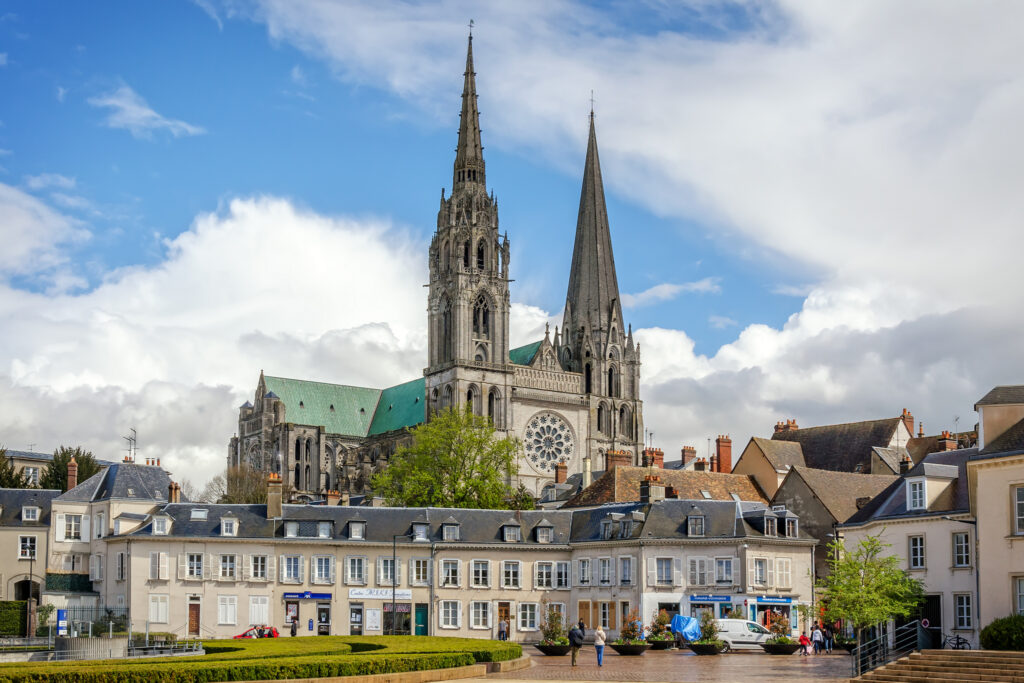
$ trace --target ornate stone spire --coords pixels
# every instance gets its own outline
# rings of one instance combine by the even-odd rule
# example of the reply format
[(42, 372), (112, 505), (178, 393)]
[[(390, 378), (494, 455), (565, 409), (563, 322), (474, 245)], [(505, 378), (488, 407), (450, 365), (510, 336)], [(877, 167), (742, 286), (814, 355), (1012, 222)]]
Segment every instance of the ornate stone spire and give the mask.
[(589, 320), (596, 330), (608, 330), (612, 319), (619, 321), (621, 330), (622, 314), (599, 160), (593, 112), (591, 111), (589, 137), (567, 297), (564, 332), (568, 336), (569, 330), (565, 327), (571, 323), (577, 329)]
[(468, 43), (459, 133), (454, 166), (453, 189), (457, 190), (471, 184), (485, 189), (485, 168), (479, 121), (479, 114), (473, 62), (472, 35), (470, 35)]

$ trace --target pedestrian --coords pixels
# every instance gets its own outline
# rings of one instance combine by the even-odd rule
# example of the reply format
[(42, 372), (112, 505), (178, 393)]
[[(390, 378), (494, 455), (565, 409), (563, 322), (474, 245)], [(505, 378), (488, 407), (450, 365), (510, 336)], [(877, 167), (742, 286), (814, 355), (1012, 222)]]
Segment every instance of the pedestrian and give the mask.
[(832, 627), (829, 625), (825, 625), (824, 630), (824, 644), (825, 650), (827, 654), (831, 654), (833, 645), (834, 637), (834, 633)]
[(820, 654), (823, 646), (824, 636), (820, 626), (816, 624), (812, 632), (811, 638), (813, 643), (814, 654)]
[(799, 638), (799, 643), (801, 646), (801, 656), (808, 656), (808, 649), (811, 643), (810, 639), (807, 637), (806, 632), (802, 632)]
[(507, 641), (507, 628), (505, 620), (499, 620), (498, 629), (498, 641)]
[[(585, 633), (581, 626), (579, 624), (570, 629), (568, 636), (571, 648), (571, 666), (577, 666), (577, 659), (579, 651), (583, 644)], [(583, 624), (582, 620), (580, 620), (580, 624)]]
[(584, 621), (581, 617), (577, 625), (580, 630), (585, 632), (585, 625)]
[(603, 629), (599, 624), (595, 631), (594, 637), (594, 641), (598, 666), (603, 667), (603, 654), (605, 646), (606, 635)]
[(297, 634), (297, 619), (293, 619), (291, 623), (290, 630), (290, 635), (294, 638)]

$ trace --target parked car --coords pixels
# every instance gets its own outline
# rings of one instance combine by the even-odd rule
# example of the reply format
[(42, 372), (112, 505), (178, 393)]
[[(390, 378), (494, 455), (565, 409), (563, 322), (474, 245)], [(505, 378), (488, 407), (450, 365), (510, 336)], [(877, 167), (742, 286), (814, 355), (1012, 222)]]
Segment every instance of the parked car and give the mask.
[(234, 636), (234, 639), (265, 638), (279, 638), (279, 633), (276, 627), (262, 625), (258, 625), (250, 628), (241, 634)]
[(761, 650), (761, 644), (771, 637), (772, 633), (756, 622), (738, 619), (723, 619), (716, 621), (719, 631), (719, 638), (725, 642), (724, 652), (734, 649), (750, 649)]

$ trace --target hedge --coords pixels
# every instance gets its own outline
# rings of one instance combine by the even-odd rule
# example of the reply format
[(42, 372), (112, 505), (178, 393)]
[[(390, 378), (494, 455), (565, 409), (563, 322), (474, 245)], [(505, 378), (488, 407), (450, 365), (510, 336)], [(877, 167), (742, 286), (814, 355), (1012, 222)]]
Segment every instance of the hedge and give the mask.
[(173, 683), (211, 683), (217, 681), (261, 680), (380, 674), (465, 666), (478, 662), (501, 661), (521, 656), (521, 647), (513, 643), (471, 639), (412, 636), (336, 637), (209, 641), (203, 644), (208, 654), (192, 657), (169, 657), (146, 659), (101, 660), (54, 663), (0, 665), (0, 683)]
[(981, 630), (980, 637), (981, 646), (985, 649), (994, 650), (1014, 650), (1019, 651), (1024, 650), (1024, 615), (1014, 615), (995, 620)]
[(27, 601), (0, 601), (0, 636), (24, 636), (27, 619)]

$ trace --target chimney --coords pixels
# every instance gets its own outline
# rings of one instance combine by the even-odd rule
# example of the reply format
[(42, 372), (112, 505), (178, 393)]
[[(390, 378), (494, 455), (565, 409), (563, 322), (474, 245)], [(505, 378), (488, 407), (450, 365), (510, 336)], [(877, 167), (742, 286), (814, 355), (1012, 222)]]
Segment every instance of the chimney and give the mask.
[(344, 506), (350, 506), (350, 495), (347, 491), (340, 493), (339, 505)]
[(871, 497), (859, 497), (855, 499), (855, 505), (857, 510), (861, 509), (871, 501)]
[(643, 466), (647, 467), (664, 468), (664, 454), (662, 449), (650, 447), (643, 450)]
[(665, 498), (670, 499), (678, 499), (679, 495), (678, 491), (675, 487), (667, 486), (665, 488)]
[(899, 474), (904, 475), (908, 472), (910, 468), (911, 462), (910, 457), (905, 456), (899, 460)]
[(268, 488), (267, 493), (267, 498), (266, 513), (267, 519), (279, 518), (283, 516), (283, 483), (280, 475), (274, 473), (268, 474), (267, 484)]
[(619, 450), (607, 450), (605, 456), (606, 470), (611, 470), (617, 467), (627, 467), (633, 465), (633, 459), (632, 455), (629, 451)]
[(908, 432), (913, 436), (914, 419), (912, 414), (905, 408), (903, 408), (901, 418)]
[(779, 421), (777, 421), (774, 427), (774, 433), (779, 433), (785, 431), (785, 426), (783, 422)]
[(330, 490), (326, 492), (326, 497), (325, 501), (327, 506), (338, 506), (341, 496), (339, 492), (335, 490)]
[(181, 487), (177, 483), (172, 481), (168, 487), (168, 503), (180, 503), (180, 495)]
[(957, 440), (948, 430), (944, 430), (941, 435), (938, 445), (940, 451), (951, 451), (957, 449)]
[(660, 482), (660, 478), (656, 475), (647, 475), (642, 481), (640, 487), (640, 502), (646, 504), (665, 499), (665, 486)]
[(567, 478), (567, 466), (564, 462), (560, 462), (555, 465), (555, 483), (560, 484), (565, 483)]
[(707, 467), (707, 461), (702, 458), (700, 459), (695, 459), (693, 469), (695, 471), (706, 471)]
[(696, 458), (696, 448), (692, 446), (683, 446), (681, 452), (682, 464), (684, 468), (691, 462)]
[(78, 483), (78, 465), (74, 456), (72, 456), (67, 466), (67, 485), (66, 490), (70, 490), (76, 487)]
[(918, 438), (923, 438), (924, 436), (923, 421), (919, 422), (919, 426), (918, 435), (917, 433)]
[(590, 486), (592, 482), (592, 457), (588, 456), (584, 458), (584, 467), (582, 487), (586, 488)]
[(725, 473), (731, 473), (732, 469), (731, 450), (731, 438), (727, 435), (721, 435), (716, 440), (716, 464), (717, 468), (714, 471)]
[(718, 459), (717, 454), (710, 455), (709, 466), (709, 471), (714, 472), (719, 472), (718, 465)]

